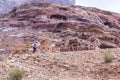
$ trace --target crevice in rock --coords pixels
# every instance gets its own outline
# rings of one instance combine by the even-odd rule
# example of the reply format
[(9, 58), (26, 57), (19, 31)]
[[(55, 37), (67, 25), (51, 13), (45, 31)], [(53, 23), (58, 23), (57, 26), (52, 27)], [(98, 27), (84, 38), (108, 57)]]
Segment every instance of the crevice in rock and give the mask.
[(67, 19), (67, 17), (63, 15), (58, 14), (54, 14), (50, 16), (50, 19), (53, 19), (64, 20), (66, 21)]

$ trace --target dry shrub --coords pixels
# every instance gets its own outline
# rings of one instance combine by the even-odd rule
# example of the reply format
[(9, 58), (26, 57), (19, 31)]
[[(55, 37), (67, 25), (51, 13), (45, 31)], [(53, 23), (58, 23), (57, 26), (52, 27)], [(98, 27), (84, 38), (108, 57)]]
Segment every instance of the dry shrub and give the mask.
[(11, 71), (9, 75), (10, 75), (10, 80), (22, 80), (23, 76), (24, 78), (25, 71), (20, 69), (15, 69)]
[(111, 53), (106, 53), (104, 57), (104, 59), (105, 63), (109, 63), (113, 61), (114, 57)]
[(0, 57), (0, 61), (5, 61), (6, 57), (4, 54), (1, 54)]

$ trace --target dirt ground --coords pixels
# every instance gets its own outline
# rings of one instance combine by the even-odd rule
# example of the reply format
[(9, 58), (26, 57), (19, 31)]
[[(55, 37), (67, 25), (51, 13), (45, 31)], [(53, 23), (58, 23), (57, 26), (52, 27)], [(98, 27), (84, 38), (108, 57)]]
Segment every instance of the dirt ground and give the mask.
[[(73, 52), (69, 52), (59, 53), (61, 52), (55, 53), (48, 53), (50, 52), (40, 53), (39, 51), (34, 54), (33, 53), (23, 54), (16, 54), (11, 56), (7, 55), (6, 56), (5, 61), (1, 61), (0, 64), (0, 80), (8, 80), (10, 70), (17, 68), (24, 69), (25, 71), (25, 75), (23, 79), (21, 80), (120, 80), (120, 52), (119, 54), (120, 49), (119, 48), (117, 49), (96, 50), (86, 51)], [(114, 55), (115, 57), (112, 63), (104, 63), (104, 54), (106, 53), (110, 53)]]

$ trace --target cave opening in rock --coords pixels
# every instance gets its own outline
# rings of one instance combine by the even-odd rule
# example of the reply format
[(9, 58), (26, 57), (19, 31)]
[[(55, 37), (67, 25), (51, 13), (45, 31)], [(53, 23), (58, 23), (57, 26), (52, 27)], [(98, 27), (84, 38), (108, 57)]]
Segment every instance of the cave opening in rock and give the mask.
[(116, 48), (114, 46), (103, 44), (102, 44), (98, 47), (101, 49), (113, 48)]
[(104, 24), (105, 26), (109, 26), (111, 29), (112, 25), (111, 27), (111, 22), (105, 21)]
[(55, 15), (51, 15), (50, 18), (51, 19), (55, 19), (62, 20), (66, 21), (67, 19), (67, 17), (63, 15), (57, 14), (53, 14)]

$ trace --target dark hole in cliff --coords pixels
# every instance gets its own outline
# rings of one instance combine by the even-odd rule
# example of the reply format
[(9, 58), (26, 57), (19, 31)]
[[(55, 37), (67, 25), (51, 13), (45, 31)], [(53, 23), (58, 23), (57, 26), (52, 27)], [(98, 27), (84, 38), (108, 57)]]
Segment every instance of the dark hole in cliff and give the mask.
[(55, 15), (51, 15), (50, 18), (50, 19), (54, 19), (65, 20), (66, 22), (67, 18), (67, 17), (63, 15), (57, 14), (53, 14)]
[(59, 9), (61, 10), (68, 11), (69, 9), (65, 7), (60, 7)]
[(105, 22), (104, 23), (105, 26), (109, 26), (111, 28), (112, 27), (110, 22), (107, 21)]
[(90, 22), (86, 19), (80, 18), (77, 18), (77, 21), (88, 22)]
[(88, 38), (83, 32), (80, 38), (83, 39), (87, 39)]
[(102, 43), (99, 47), (102, 49), (113, 48), (115, 47), (109, 45), (103, 44)]

